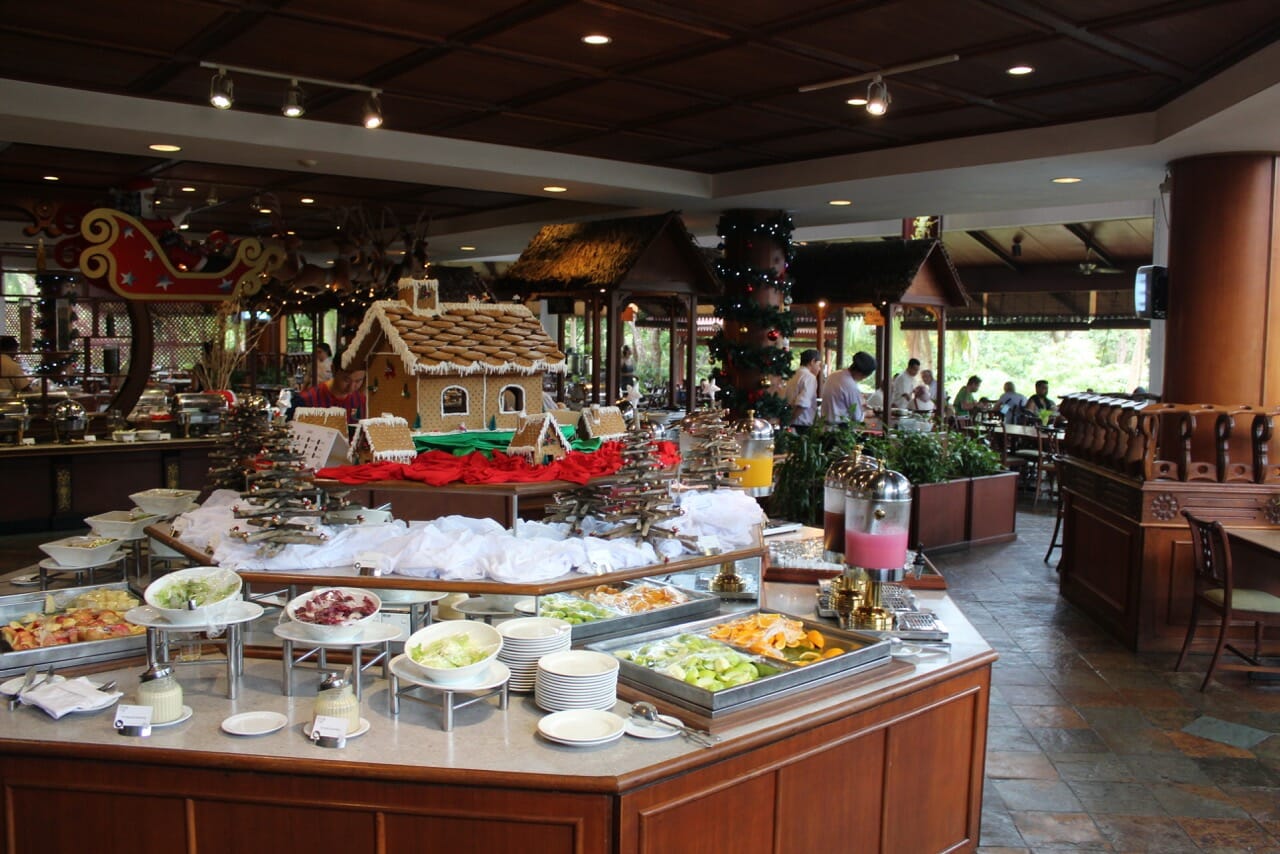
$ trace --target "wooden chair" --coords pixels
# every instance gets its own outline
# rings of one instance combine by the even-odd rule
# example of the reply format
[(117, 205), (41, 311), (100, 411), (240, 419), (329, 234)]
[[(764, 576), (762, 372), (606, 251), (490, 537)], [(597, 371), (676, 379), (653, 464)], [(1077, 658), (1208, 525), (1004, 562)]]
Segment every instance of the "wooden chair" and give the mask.
[(1037, 427), (1037, 457), (1035, 461), (1035, 479), (1033, 501), (1033, 510), (1037, 504), (1047, 485), (1048, 497), (1052, 499), (1056, 495), (1058, 487), (1057, 481), (1060, 461), (1059, 444), (1056, 433), (1052, 427)]
[[(1219, 615), (1218, 637), (1211, 661), (1200, 690), (1205, 690), (1216, 669), (1275, 673), (1280, 675), (1280, 665), (1264, 665), (1260, 661), (1264, 625), (1280, 627), (1280, 598), (1267, 592), (1235, 587), (1230, 551), (1221, 522), (1200, 519), (1187, 510), (1182, 510), (1190, 525), (1195, 565), (1195, 590), (1187, 633), (1175, 669), (1181, 670), (1198, 626), (1199, 612), (1202, 606)], [(1227, 642), (1227, 631), (1232, 624), (1254, 624), (1254, 649), (1251, 657)], [(1247, 663), (1218, 663), (1224, 648)]]

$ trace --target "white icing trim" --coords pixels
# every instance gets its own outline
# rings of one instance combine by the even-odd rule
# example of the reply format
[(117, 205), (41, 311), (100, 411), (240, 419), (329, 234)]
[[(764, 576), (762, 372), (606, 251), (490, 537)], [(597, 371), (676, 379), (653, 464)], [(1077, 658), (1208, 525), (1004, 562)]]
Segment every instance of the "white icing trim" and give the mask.
[(323, 407), (301, 406), (294, 409), (294, 417), (303, 416), (324, 418), (330, 416), (342, 416), (345, 421), (346, 411), (343, 407)]

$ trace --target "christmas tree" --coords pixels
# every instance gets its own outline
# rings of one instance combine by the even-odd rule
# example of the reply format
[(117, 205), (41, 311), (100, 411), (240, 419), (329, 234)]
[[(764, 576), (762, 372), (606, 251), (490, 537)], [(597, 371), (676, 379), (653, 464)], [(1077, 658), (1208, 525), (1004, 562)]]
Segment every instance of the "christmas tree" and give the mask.
[(730, 484), (729, 475), (745, 470), (736, 466), (735, 461), (740, 452), (731, 425), (724, 420), (724, 410), (712, 409), (703, 412), (698, 425), (698, 438), (694, 445), (685, 452), (682, 468), (681, 483), (687, 487), (716, 489)]

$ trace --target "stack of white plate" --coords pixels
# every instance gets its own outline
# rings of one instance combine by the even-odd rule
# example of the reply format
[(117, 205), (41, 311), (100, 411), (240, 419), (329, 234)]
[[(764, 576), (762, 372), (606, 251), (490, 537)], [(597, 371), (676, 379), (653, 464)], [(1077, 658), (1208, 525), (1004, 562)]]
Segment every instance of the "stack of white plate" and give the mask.
[(556, 712), (542, 718), (538, 724), (538, 730), (544, 738), (562, 745), (587, 747), (605, 744), (618, 740), (625, 730), (625, 720), (619, 716), (607, 711), (576, 709)]
[(507, 665), (511, 672), (509, 691), (529, 691), (534, 688), (538, 667), (538, 661), (545, 655), (570, 650), (572, 626), (567, 621), (551, 618), (530, 617), (507, 620), (495, 626), (503, 638), (503, 645), (497, 658)]
[(620, 662), (611, 655), (586, 650), (572, 650), (546, 655), (539, 660), (535, 684), (535, 704), (545, 711), (558, 711), (572, 709), (611, 709), (616, 702), (616, 688)]

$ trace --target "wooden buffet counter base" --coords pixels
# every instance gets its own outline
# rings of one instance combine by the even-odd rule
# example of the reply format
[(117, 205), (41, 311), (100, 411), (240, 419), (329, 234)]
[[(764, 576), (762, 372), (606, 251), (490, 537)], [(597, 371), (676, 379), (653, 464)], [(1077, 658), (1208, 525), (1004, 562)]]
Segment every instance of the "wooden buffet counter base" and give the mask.
[[(383, 852), (616, 852), (658, 854), (848, 851), (919, 852), (973, 850), (978, 843), (991, 664), (996, 655), (943, 593), (923, 592), (919, 597), (952, 629), (952, 654), (818, 696), (801, 696), (794, 707), (720, 730), (722, 742), (703, 750), (680, 738), (652, 741), (628, 737), (604, 747), (580, 749), (555, 745), (535, 735), (539, 712), (528, 696), (514, 695), (507, 713), (483, 702), (458, 712), (453, 732), (442, 732), (434, 711), (408, 703), (397, 720), (389, 716), (386, 682), (376, 682), (366, 692), (362, 712), (373, 728), (338, 751), (313, 747), (300, 732), (311, 715), (312, 697), (280, 696), (277, 663), (248, 660), (239, 699), (228, 701), (219, 668), (179, 671), (194, 718), (140, 740), (115, 735), (110, 712), (69, 716), (57, 722), (27, 707), (9, 715), (0, 739), (0, 781), (6, 793), (2, 836), (6, 853), (81, 850), (89, 839), (94, 852), (340, 851), (352, 854)], [(279, 710), (291, 719), (288, 728), (267, 736), (240, 739), (220, 732), (222, 719), (249, 710)], [(767, 584), (764, 605), (799, 614), (813, 608), (812, 586)], [(110, 671), (130, 700), (137, 687), (137, 667)]]

